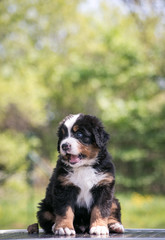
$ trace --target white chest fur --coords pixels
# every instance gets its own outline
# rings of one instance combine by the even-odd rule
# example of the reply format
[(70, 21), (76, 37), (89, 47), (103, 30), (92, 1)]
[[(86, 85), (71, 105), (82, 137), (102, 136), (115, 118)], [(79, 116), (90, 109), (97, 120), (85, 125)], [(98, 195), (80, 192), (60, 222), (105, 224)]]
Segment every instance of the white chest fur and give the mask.
[(69, 175), (69, 179), (72, 183), (80, 188), (80, 192), (77, 199), (77, 205), (80, 207), (86, 207), (89, 209), (93, 201), (91, 191), (90, 193), (91, 188), (95, 185), (100, 181), (104, 179), (105, 175), (102, 173), (103, 174), (97, 173), (97, 171), (96, 170), (89, 166), (90, 167), (80, 167), (76, 169), (75, 167), (74, 172)]

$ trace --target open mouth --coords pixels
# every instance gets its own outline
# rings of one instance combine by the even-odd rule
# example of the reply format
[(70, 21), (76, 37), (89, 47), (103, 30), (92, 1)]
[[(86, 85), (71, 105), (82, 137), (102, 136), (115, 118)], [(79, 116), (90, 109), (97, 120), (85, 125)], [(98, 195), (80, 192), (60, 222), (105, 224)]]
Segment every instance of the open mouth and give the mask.
[(86, 157), (85, 155), (81, 153), (77, 155), (68, 154), (67, 152), (66, 156), (69, 162), (69, 163), (74, 164), (78, 163), (79, 162)]

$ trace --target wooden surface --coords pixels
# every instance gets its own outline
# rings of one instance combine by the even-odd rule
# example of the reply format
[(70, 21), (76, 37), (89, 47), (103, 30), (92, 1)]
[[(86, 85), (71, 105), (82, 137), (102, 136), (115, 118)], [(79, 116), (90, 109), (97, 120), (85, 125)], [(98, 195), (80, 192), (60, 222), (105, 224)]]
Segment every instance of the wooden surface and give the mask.
[(43, 240), (50, 239), (48, 240), (52, 239), (50, 238), (63, 240), (66, 239), (73, 239), (78, 238), (80, 239), (85, 238), (85, 240), (98, 239), (96, 240), (107, 239), (111, 239), (113, 238), (117, 240), (118, 239), (126, 239), (130, 240), (133, 239), (145, 239), (143, 240), (152, 239), (157, 239), (162, 240), (160, 239), (165, 239), (165, 229), (126, 229), (124, 234), (118, 234), (112, 233), (108, 236), (104, 237), (105, 236), (91, 236), (87, 234), (83, 235), (81, 235), (77, 234), (76, 236), (72, 236), (64, 237), (65, 236), (60, 237), (53, 235), (48, 235), (44, 234), (41, 230), (39, 234), (35, 234), (29, 235), (26, 230), (0, 230), (0, 239), (45, 239)]

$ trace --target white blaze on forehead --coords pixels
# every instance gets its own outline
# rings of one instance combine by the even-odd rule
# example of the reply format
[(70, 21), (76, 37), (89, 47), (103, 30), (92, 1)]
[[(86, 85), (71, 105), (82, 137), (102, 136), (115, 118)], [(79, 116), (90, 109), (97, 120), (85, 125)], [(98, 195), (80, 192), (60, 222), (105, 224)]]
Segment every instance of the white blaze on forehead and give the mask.
[(68, 130), (70, 136), (70, 133), (71, 129), (80, 115), (81, 114), (77, 114), (76, 115), (72, 115), (72, 116), (68, 118), (70, 119), (67, 119), (65, 123), (64, 123)]
[(71, 145), (71, 149), (68, 151), (67, 152), (68, 153), (75, 155), (78, 155), (79, 153), (79, 147), (76, 139), (72, 137), (71, 136), (71, 130), (79, 116), (81, 115), (79, 114), (75, 114), (77, 115), (70, 115), (66, 121), (64, 123), (68, 130), (68, 137), (63, 140), (62, 141), (60, 145), (60, 151), (62, 155), (66, 155), (66, 153), (66, 151), (63, 151), (62, 146), (63, 144), (67, 143)]

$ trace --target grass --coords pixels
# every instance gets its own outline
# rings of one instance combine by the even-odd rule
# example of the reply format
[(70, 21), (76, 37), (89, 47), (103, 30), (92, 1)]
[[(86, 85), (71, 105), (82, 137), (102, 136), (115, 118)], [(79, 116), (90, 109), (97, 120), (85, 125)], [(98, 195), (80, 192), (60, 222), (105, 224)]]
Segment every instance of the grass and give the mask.
[[(36, 216), (37, 206), (38, 202), (42, 199), (45, 193), (45, 189), (38, 189), (32, 190), (24, 187), (20, 189), (12, 188), (4, 189), (0, 191), (0, 229), (7, 229), (26, 228), (30, 224), (36, 222)], [(161, 196), (149, 195), (142, 195), (138, 193), (132, 193), (130, 194), (121, 194), (117, 196), (121, 202), (122, 210), (122, 221), (125, 228), (164, 228), (165, 218), (164, 211), (165, 213), (165, 197), (160, 195)]]
[(165, 228), (165, 215), (163, 214), (165, 211), (165, 196), (157, 195), (142, 195), (138, 193), (133, 193), (131, 194), (123, 194), (118, 196), (120, 200), (122, 209), (122, 221), (124, 225), (125, 228), (154, 228), (158, 229), (161, 228)]

